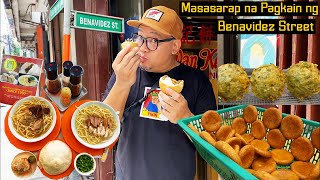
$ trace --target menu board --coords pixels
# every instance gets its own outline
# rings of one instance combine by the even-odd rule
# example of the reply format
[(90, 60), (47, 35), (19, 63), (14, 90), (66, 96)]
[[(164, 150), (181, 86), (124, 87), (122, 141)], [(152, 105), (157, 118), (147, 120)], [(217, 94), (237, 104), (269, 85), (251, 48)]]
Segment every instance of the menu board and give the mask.
[(35, 97), (37, 90), (40, 78), (43, 61), (42, 59), (30, 58), (8, 55), (4, 55), (1, 61), (0, 78), (0, 91), (2, 95), (0, 97), (0, 102), (7, 104), (12, 104), (16, 101), (23, 98), (31, 95)]

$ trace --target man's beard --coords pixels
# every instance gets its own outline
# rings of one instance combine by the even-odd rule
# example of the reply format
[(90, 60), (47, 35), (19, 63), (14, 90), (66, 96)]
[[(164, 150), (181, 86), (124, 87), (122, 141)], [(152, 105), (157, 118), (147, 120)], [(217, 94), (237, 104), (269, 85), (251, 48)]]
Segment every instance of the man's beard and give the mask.
[(139, 64), (140, 69), (147, 72), (151, 72), (152, 68), (148, 67), (144, 67), (140, 65)]

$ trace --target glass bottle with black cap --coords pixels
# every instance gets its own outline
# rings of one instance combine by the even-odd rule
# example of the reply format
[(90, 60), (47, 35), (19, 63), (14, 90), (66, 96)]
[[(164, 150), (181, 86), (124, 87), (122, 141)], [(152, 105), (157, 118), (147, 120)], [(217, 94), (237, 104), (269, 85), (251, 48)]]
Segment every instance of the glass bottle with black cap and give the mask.
[(71, 91), (72, 97), (74, 98), (79, 96), (81, 92), (82, 86), (82, 82), (83, 68), (81, 66), (75, 65), (77, 66), (72, 66), (70, 69), (70, 80), (69, 87)]
[(46, 77), (45, 84), (48, 91), (49, 92), (54, 94), (59, 92), (61, 88), (61, 82), (59, 78), (58, 77), (58, 72), (57, 74), (58, 65), (54, 62), (50, 62), (52, 63), (47, 63), (45, 66), (46, 73)]
[(63, 70), (62, 79), (62, 83), (64, 87), (68, 87), (69, 86), (70, 78), (70, 69), (73, 65), (74, 64), (70, 61), (65, 61), (63, 64)]

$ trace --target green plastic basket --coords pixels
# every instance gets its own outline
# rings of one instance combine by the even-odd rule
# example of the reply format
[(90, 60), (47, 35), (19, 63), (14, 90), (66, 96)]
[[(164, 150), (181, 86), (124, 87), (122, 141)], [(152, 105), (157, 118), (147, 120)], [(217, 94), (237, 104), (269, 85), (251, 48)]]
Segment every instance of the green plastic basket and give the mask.
[[(202, 114), (183, 119), (178, 121), (178, 125), (189, 135), (195, 145), (196, 149), (205, 161), (221, 175), (224, 179), (229, 180), (239, 179), (250, 180), (256, 180), (258, 179), (243, 168), (221, 152), (211, 145), (190, 129), (187, 125), (191, 123), (197, 128), (199, 132), (204, 130), (201, 124), (201, 120)], [(223, 120), (222, 124), (231, 125), (234, 118), (237, 117), (242, 117), (244, 108), (248, 105), (240, 105), (233, 107), (217, 110)], [(320, 126), (319, 122), (312, 121), (302, 118), (304, 125), (304, 130), (302, 136), (310, 139), (311, 134), (315, 128)], [(320, 152), (319, 150), (315, 150), (314, 156), (311, 158), (310, 162), (315, 164), (319, 160)], [(267, 109), (256, 107), (258, 111), (258, 120), (262, 120), (263, 112)], [(284, 149), (290, 150), (290, 145), (292, 140), (287, 140)], [(289, 169), (291, 166), (277, 166), (277, 169), (284, 168)], [(251, 124), (248, 124), (247, 133), (251, 133)], [(283, 118), (289, 115), (287, 114), (281, 113)]]

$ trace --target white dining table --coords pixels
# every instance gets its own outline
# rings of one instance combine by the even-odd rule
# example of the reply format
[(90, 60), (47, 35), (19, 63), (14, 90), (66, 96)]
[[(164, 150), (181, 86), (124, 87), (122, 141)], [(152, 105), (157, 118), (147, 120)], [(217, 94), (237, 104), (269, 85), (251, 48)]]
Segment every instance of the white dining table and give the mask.
[[(5, 133), (4, 128), (4, 123), (5, 117), (7, 113), (11, 107), (11, 105), (0, 103), (0, 110), (1, 122), (0, 133), (1, 137), (0, 142), (1, 142), (0, 149), (1, 154), (0, 161), (1, 176), (0, 180), (20, 180), (23, 178), (19, 178), (14, 175), (11, 169), (11, 163), (14, 157), (21, 152), (23, 152), (23, 150), (17, 148), (10, 143)], [(88, 180), (93, 179), (93, 177), (89, 176), (82, 176), (77, 173), (76, 170), (72, 170), (74, 171), (68, 176), (61, 179), (64, 180), (79, 180), (77, 179)], [(37, 168), (34, 174), (28, 178), (24, 179), (31, 180), (45, 180), (49, 179), (49, 178), (43, 175), (39, 169), (40, 168)]]

